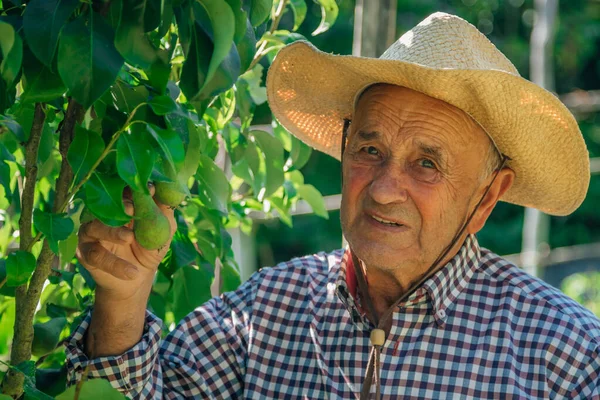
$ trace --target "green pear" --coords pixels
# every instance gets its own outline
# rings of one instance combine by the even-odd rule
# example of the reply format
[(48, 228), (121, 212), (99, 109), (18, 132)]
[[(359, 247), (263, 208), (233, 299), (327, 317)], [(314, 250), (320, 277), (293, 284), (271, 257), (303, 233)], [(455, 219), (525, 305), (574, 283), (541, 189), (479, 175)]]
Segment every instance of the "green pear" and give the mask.
[(135, 237), (139, 244), (146, 249), (151, 250), (159, 249), (167, 243), (171, 235), (169, 221), (156, 204), (150, 194), (134, 190), (132, 193), (132, 199), (134, 206), (134, 231)]
[(189, 195), (189, 191), (187, 187), (179, 180), (176, 177), (173, 182), (155, 182), (155, 198), (161, 203), (167, 205), (171, 207), (176, 207)]
[(205, 131), (202, 126), (196, 126), (190, 121), (188, 121), (189, 142), (186, 149), (185, 159), (182, 166), (177, 171), (166, 163), (163, 164), (166, 176), (173, 182), (155, 182), (155, 189), (156, 187), (155, 198), (161, 203), (173, 207), (179, 206), (190, 194), (187, 184), (189, 179), (196, 171), (198, 167), (200, 156), (201, 138)]

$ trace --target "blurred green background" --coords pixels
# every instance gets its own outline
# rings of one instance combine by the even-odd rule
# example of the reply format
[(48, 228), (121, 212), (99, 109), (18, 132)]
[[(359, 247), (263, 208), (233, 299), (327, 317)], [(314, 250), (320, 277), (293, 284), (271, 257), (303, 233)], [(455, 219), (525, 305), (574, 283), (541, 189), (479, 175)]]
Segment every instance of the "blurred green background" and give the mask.
[[(592, 103), (591, 110), (578, 116), (580, 127), (587, 143), (591, 158), (600, 157), (600, 104), (599, 98), (600, 80), (600, 0), (570, 0), (559, 2), (551, 64), (554, 70), (556, 93), (561, 97), (570, 93)], [(582, 206), (570, 216), (550, 218), (548, 247), (537, 275), (584, 303), (598, 298), (595, 274), (591, 275), (600, 265), (600, 174), (592, 175), (588, 195)], [(514, 63), (523, 77), (529, 78), (531, 33), (536, 16), (534, 0), (397, 0), (396, 39), (433, 12), (442, 11), (458, 15), (475, 25)], [(342, 247), (342, 236), (338, 210), (330, 211), (328, 221), (313, 215), (294, 216), (292, 229), (274, 218), (257, 224), (249, 251), (255, 254), (252, 268), (273, 265), (291, 258), (324, 250), (328, 251)], [(522, 245), (524, 208), (500, 202), (478, 236), (480, 244), (501, 255), (514, 255), (510, 259), (518, 264)], [(352, 54), (355, 0), (341, 0), (339, 17), (331, 30), (317, 37), (309, 35), (320, 21), (320, 8), (310, 2), (306, 21), (301, 32), (321, 50), (338, 54)], [(303, 170), (307, 183), (313, 184), (324, 196), (339, 194), (341, 189), (339, 163), (331, 157), (315, 151)], [(291, 13), (287, 13), (282, 21), (282, 26), (292, 25)], [(588, 98), (593, 95), (595, 102)]]

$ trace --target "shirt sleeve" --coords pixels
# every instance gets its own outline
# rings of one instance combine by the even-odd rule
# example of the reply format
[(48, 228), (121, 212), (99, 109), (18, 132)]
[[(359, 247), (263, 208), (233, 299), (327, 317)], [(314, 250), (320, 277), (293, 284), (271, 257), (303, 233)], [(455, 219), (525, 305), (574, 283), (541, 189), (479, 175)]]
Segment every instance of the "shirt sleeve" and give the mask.
[(147, 310), (144, 332), (140, 342), (120, 356), (102, 357), (89, 360), (83, 352), (83, 339), (91, 317), (90, 313), (66, 342), (68, 385), (75, 384), (82, 376), (85, 369), (89, 365), (88, 379), (103, 378), (110, 381), (112, 385), (131, 399), (182, 399), (193, 398), (214, 399), (243, 397), (249, 327), (252, 314), (252, 303), (254, 299), (254, 282), (259, 274), (255, 274), (251, 279), (236, 290), (212, 299), (196, 309), (182, 320), (174, 330), (161, 340), (161, 321)]
[(596, 348), (584, 369), (580, 372), (578, 380), (568, 398), (572, 399), (591, 400), (600, 400), (600, 349)]
[[(162, 390), (162, 379), (161, 366), (158, 360), (161, 330), (161, 321), (148, 311), (146, 311), (145, 327), (141, 340), (133, 347), (126, 352), (118, 356), (102, 357), (89, 360), (83, 351), (85, 334), (89, 326), (91, 318), (90, 311), (79, 326), (68, 339), (66, 345), (67, 385), (72, 385), (80, 380), (88, 367), (87, 379), (103, 378), (109, 381), (112, 386), (131, 398), (161, 398)], [(145, 383), (154, 380), (156, 384), (149, 386)]]

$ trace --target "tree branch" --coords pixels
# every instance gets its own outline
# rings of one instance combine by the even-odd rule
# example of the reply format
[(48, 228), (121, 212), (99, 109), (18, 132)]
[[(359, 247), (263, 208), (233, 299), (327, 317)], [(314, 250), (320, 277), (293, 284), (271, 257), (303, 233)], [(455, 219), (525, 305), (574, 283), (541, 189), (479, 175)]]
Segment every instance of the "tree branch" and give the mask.
[[(271, 26), (269, 30), (269, 34), (273, 34), (277, 28), (284, 13), (286, 7), (289, 0), (281, 0), (273, 18)], [(268, 52), (264, 52), (267, 42), (264, 38), (258, 49), (253, 60), (247, 70), (251, 70), (262, 58)]]
[[(20, 250), (28, 250), (32, 242), (32, 224), (34, 196), (37, 173), (37, 164), (38, 150), (45, 119), (45, 115), (41, 103), (36, 103), (34, 113), (33, 123), (25, 149), (25, 181), (21, 195), (21, 215), (19, 220), (20, 242)], [(19, 362), (19, 341), (17, 338), (21, 337), (18, 332), (19, 322), (24, 310), (24, 306), (27, 301), (27, 283), (17, 287), (15, 291), (15, 323), (14, 338), (11, 350), (11, 364), (16, 366)], [(23, 375), (9, 368), (5, 377), (3, 384), (3, 393), (14, 396), (19, 396), (22, 392), (24, 379)]]
[(69, 188), (73, 179), (73, 172), (68, 162), (67, 156), (70, 145), (74, 138), (75, 126), (83, 120), (86, 110), (71, 97), (66, 113), (60, 134), (59, 143), (59, 151), (62, 157), (61, 168), (56, 184), (55, 193), (56, 191), (53, 207), (53, 213), (62, 213), (67, 205), (62, 205), (68, 202), (68, 198)]
[[(109, 154), (121, 133), (125, 131), (127, 127), (136, 122), (142, 122), (140, 121), (131, 121), (140, 107), (148, 103), (141, 103), (134, 108), (122, 128), (117, 131), (113, 136), (103, 152), (90, 169), (90, 170), (85, 176), (63, 199), (62, 203), (55, 202), (53, 208), (54, 212), (60, 213), (65, 211), (71, 198), (76, 195), (79, 190), (91, 177), (93, 173), (105, 157)], [(31, 251), (33, 245), (41, 239), (43, 233), (39, 232), (31, 241), (27, 251)], [(61, 204), (57, 208), (56, 204)]]
[[(14, 331), (14, 337), (11, 350), (11, 364), (16, 365), (31, 358), (33, 335), (33, 320), (44, 284), (51, 271), (52, 263), (55, 256), (50, 248), (48, 240), (44, 240), (41, 251), (37, 259), (36, 268), (28, 285), (20, 285), (16, 291), (16, 309)], [(53, 212), (60, 212), (61, 205), (68, 199), (68, 189), (74, 176), (67, 159), (67, 153), (73, 138), (75, 127), (83, 119), (85, 111), (82, 106), (71, 98), (69, 103), (60, 133), (59, 144), (59, 150), (62, 157), (61, 169), (55, 187), (55, 197), (53, 207)], [(33, 193), (35, 186), (37, 168), (30, 168), (30, 162), (37, 163), (37, 148), (30, 150), (28, 142), (26, 154), (26, 164), (27, 174), (21, 202), (26, 202), (28, 209), (23, 208), (20, 223), (21, 228), (21, 220), (26, 231), (21, 230), (21, 240), (20, 244), (21, 248), (30, 251), (34, 243), (39, 239), (40, 235), (32, 239), (31, 227), (33, 204)], [(8, 372), (4, 387), (5, 393), (18, 397), (23, 392), (23, 375)], [(39, 132), (36, 132), (38, 146), (44, 121), (44, 114), (38, 115), (38, 105), (41, 112), (41, 107), (38, 103), (33, 126), (36, 127), (39, 123)], [(29, 139), (34, 138), (34, 127)], [(26, 233), (25, 242), (22, 238)]]
[(32, 240), (32, 216), (35, 190), (35, 186), (37, 175), (37, 164), (38, 150), (45, 120), (45, 115), (41, 103), (36, 103), (31, 131), (25, 149), (25, 181), (21, 197), (21, 215), (19, 220), (20, 242), (20, 250), (26, 250)]

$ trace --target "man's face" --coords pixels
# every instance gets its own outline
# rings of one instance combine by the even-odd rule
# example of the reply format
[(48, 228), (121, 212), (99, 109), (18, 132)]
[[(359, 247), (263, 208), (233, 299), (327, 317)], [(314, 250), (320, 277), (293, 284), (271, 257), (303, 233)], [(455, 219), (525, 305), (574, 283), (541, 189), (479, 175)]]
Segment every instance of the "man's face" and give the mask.
[(466, 113), (444, 102), (406, 88), (389, 85), (377, 85), (368, 89), (359, 99), (351, 125), (343, 161), (343, 181), (341, 215), (343, 232), (352, 249), (368, 266), (387, 271), (392, 271), (401, 268), (408, 272), (429, 266), (450, 242), (483, 193), (480, 178), (489, 146), (489, 140), (484, 133)]

